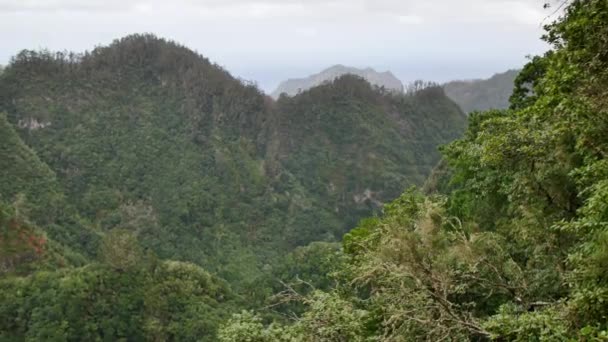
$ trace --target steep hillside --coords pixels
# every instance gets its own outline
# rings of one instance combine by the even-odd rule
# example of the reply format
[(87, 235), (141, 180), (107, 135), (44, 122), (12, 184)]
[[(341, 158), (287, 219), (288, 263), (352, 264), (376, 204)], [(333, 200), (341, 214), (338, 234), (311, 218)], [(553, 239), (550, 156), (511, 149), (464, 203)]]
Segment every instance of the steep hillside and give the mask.
[(19, 217), (27, 217), (33, 224), (43, 228), (48, 236), (64, 245), (79, 250), (85, 254), (94, 255), (98, 238), (97, 233), (92, 230), (81, 221), (76, 211), (69, 203), (62, 190), (55, 173), (42, 161), (38, 157), (32, 149), (26, 146), (7, 119), (5, 114), (0, 113), (0, 210), (4, 207), (13, 207)]
[[(437, 146), (456, 138), (463, 131), (465, 124), (464, 116), (457, 106), (445, 96), (440, 87), (428, 88), (411, 95), (392, 95), (379, 92), (363, 79), (352, 75), (346, 75), (330, 83), (311, 89), (292, 98), (282, 97), (277, 103), (280, 119), (278, 132), (281, 145), (279, 154), (285, 169), (296, 178), (313, 197), (321, 199), (320, 208), (332, 211), (331, 215), (342, 222), (343, 229), (350, 229), (358, 220), (397, 196), (408, 186), (422, 184), (439, 157)], [(304, 236), (300, 232), (289, 239), (295, 240)], [(309, 239), (321, 233), (310, 230), (306, 234), (314, 234)]]
[[(546, 27), (545, 40), (553, 49), (530, 60), (516, 80), (516, 91), (509, 109), (472, 113), (465, 135), (442, 148), (446, 163), (439, 167), (430, 187), (445, 192), (425, 195), (415, 189), (409, 190), (385, 207), (382, 215), (364, 220), (344, 237), (341, 252), (331, 254), (334, 267), (328, 270), (321, 264), (318, 271), (331, 275), (321, 283), (335, 285), (303, 293), (293, 289), (275, 297), (275, 306), (288, 302), (298, 315), (287, 321), (274, 321), (267, 327), (254, 311), (233, 316), (218, 332), (221, 342), (237, 342), (259, 337), (264, 341), (604, 341), (608, 336), (608, 145), (608, 53), (608, 3), (604, 0), (564, 1), (562, 15)], [(319, 259), (309, 252), (310, 259)]]
[(61, 197), (59, 185), (53, 171), (37, 157), (36, 153), (26, 146), (7, 119), (6, 114), (0, 114), (0, 162), (0, 201), (7, 202), (23, 201), (27, 203), (28, 210), (33, 210), (31, 216), (37, 220), (46, 220), (52, 222), (55, 218), (53, 211), (58, 210), (57, 204)]
[(390, 71), (382, 72), (378, 72), (371, 68), (360, 69), (341, 65), (335, 65), (309, 77), (296, 79), (290, 79), (283, 82), (273, 91), (271, 96), (276, 99), (283, 93), (289, 96), (293, 96), (299, 93), (327, 82), (330, 82), (341, 76), (348, 74), (355, 75), (363, 78), (373, 85), (384, 88), (388, 91), (396, 93), (402, 93), (404, 89), (402, 82), (393, 75)]
[(135, 234), (142, 245), (164, 258), (192, 261), (242, 287), (253, 281), (266, 265), (295, 247), (319, 240), (336, 241), (360, 218), (370, 214), (383, 203), (396, 197), (405, 187), (421, 183), (438, 159), (437, 146), (447, 142), (462, 132), (466, 118), (439, 88), (424, 89), (411, 95), (390, 95), (374, 88), (363, 79), (347, 76), (291, 98), (283, 98), (275, 103), (253, 86), (245, 85), (203, 57), (182, 46), (148, 35), (133, 35), (81, 55), (25, 51), (16, 56), (0, 79), (0, 109), (6, 111), (10, 122), (24, 141), (54, 173), (66, 200), (91, 227), (102, 235), (117, 229), (126, 229)]
[(223, 70), (188, 49), (152, 36), (130, 36), (81, 56), (41, 53), (25, 51), (18, 55), (2, 77), (1, 102), (22, 137), (55, 172), (71, 204), (100, 231), (126, 227), (135, 231), (143, 245), (156, 251), (161, 257), (191, 260), (222, 272), (246, 275), (252, 265), (243, 265), (244, 270), (221, 270), (224, 266), (246, 254), (241, 247), (256, 241), (245, 234), (253, 222), (264, 224), (263, 220), (282, 220), (263, 213), (265, 203), (270, 203), (258, 139), (265, 116), (265, 99), (257, 89), (243, 85)]
[(447, 83), (443, 86), (447, 96), (457, 103), (465, 113), (469, 113), (473, 111), (481, 111), (491, 109), (505, 109), (509, 107), (509, 99), (513, 92), (515, 79), (519, 73), (519, 70), (511, 70), (493, 75), (490, 79), (455, 81)]

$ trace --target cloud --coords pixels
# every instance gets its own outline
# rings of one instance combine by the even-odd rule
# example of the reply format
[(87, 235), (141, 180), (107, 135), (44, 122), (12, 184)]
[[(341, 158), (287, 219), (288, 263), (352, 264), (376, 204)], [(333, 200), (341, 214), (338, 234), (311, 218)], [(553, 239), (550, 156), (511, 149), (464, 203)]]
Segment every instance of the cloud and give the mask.
[(405, 80), (423, 78), (432, 80), (488, 76), (488, 70), (500, 71), (521, 65), (525, 55), (542, 52), (546, 47), (538, 38), (542, 31), (540, 24), (548, 13), (542, 9), (543, 0), (36, 0), (0, 0), (0, 41), (4, 42), (0, 55), (0, 64), (4, 64), (21, 49), (47, 48), (54, 50), (82, 51), (131, 33), (150, 32), (185, 44), (247, 79), (259, 79), (266, 88), (284, 78), (304, 76), (332, 64), (350, 64), (354, 66), (393, 70)]
[(424, 18), (420, 16), (414, 15), (397, 15), (397, 20), (401, 23), (405, 24), (412, 25), (420, 24), (424, 22)]
[(38, 12), (51, 11), (109, 11), (132, 8), (139, 2), (127, 0), (123, 1), (119, 0), (88, 0), (84, 1), (78, 0), (0, 0), (0, 12), (21, 12), (34, 11)]
[(296, 27), (294, 31), (298, 36), (305, 37), (314, 37), (318, 35), (318, 33), (319, 33), (317, 29), (313, 27)]
[(423, 1), (417, 0), (175, 0), (171, 1), (161, 0), (0, 0), (0, 12), (37, 11), (130, 11), (144, 8), (150, 10), (164, 8), (171, 8), (187, 12), (192, 10), (202, 13), (214, 13), (260, 17), (269, 17), (279, 15), (289, 15), (315, 17), (333, 16), (339, 20), (341, 15), (380, 16), (393, 16), (397, 18), (423, 18), (427, 21), (438, 20), (461, 21), (501, 21), (505, 19), (514, 19), (529, 23), (537, 18), (541, 10), (543, 0), (427, 0)]

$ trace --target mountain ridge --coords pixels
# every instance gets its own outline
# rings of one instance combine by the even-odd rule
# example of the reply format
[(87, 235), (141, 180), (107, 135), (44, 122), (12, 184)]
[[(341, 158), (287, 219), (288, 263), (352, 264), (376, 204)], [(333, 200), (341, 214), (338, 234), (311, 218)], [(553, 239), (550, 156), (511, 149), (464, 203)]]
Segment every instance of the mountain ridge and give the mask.
[(332, 81), (338, 77), (348, 74), (352, 74), (364, 78), (370, 83), (375, 86), (382, 87), (391, 92), (402, 93), (404, 88), (402, 82), (389, 71), (379, 72), (370, 67), (361, 69), (353, 67), (349, 67), (341, 64), (336, 64), (310, 76), (301, 78), (291, 78), (281, 82), (277, 88), (271, 93), (271, 97), (277, 99), (283, 92), (289, 96), (293, 96), (301, 92), (329, 81)]
[[(391, 200), (405, 187), (421, 183), (439, 158), (436, 147), (451, 140), (464, 129), (465, 118), (439, 88), (428, 89), (412, 95), (382, 93), (363, 78), (347, 75), (291, 98), (271, 102), (256, 86), (244, 84), (204, 57), (178, 44), (150, 35), (131, 35), (81, 55), (28, 51), (19, 53), (0, 79), (0, 108), (8, 113), (14, 127), (21, 137), (56, 174), (66, 195), (82, 215), (93, 223), (111, 230), (129, 217), (120, 218), (126, 211), (149, 212), (155, 221), (139, 232), (142, 243), (165, 258), (177, 258), (200, 263), (230, 280), (230, 274), (247, 274), (246, 270), (220, 271), (215, 260), (227, 251), (210, 243), (221, 237), (224, 244), (233, 246), (274, 244), (263, 252), (286, 250), (317, 240), (336, 240), (361, 218), (378, 209), (374, 204)], [(195, 249), (196, 244), (209, 245), (205, 250)], [(277, 229), (288, 229), (290, 233), (278, 234)]]
[(475, 111), (482, 111), (490, 109), (505, 109), (509, 107), (509, 99), (512, 94), (516, 77), (520, 71), (519, 69), (511, 69), (504, 72), (497, 73), (486, 79), (455, 80), (448, 82), (443, 85), (446, 95), (456, 102), (466, 114)]
[[(287, 254), (320, 241), (333, 247), (360, 219), (381, 211), (382, 205), (394, 199), (405, 188), (422, 183), (440, 157), (437, 147), (462, 134), (467, 118), (439, 87), (422, 88), (411, 94), (395, 94), (376, 88), (363, 78), (348, 74), (292, 97), (282, 97), (275, 101), (250, 84), (245, 84), (203, 56), (176, 43), (151, 35), (131, 35), (81, 54), (28, 51), (19, 52), (0, 77), (0, 112), (7, 112), (0, 126), (15, 147), (0, 150), (10, 157), (24, 150), (30, 164), (43, 171), (41, 178), (53, 178), (51, 190), (59, 194), (58, 211), (70, 214), (57, 217), (44, 214), (45, 201), (26, 201), (44, 220), (35, 220), (41, 230), (76, 256), (55, 272), (77, 277), (101, 266), (104, 274), (113, 274), (107, 267), (119, 268), (126, 280), (140, 270), (128, 259), (140, 260), (142, 267), (152, 269), (161, 265), (153, 260), (189, 262), (226, 281), (234, 292), (260, 305), (274, 287)], [(12, 188), (20, 170), (6, 167), (7, 176), (0, 178), (0, 188), (8, 205), (29, 189)], [(72, 273), (71, 266), (84, 258), (93, 266)], [(143, 291), (145, 284), (135, 281), (133, 286)], [(209, 318), (210, 332), (219, 322)], [(119, 287), (120, 295), (131, 290)]]

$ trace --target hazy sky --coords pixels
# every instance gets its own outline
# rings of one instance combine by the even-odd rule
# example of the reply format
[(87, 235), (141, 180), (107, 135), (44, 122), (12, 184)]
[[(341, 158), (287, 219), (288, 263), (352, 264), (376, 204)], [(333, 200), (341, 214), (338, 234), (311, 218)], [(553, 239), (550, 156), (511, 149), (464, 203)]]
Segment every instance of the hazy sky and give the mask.
[(10, 57), (22, 49), (48, 48), (52, 50), (85, 51), (131, 33), (149, 32), (175, 40), (197, 51), (226, 68), (236, 76), (255, 81), (264, 89), (271, 90), (283, 79), (308, 75), (335, 63), (361, 67), (371, 66), (379, 71), (390, 70), (405, 82), (417, 79), (444, 81), (452, 79), (487, 77), (494, 73), (523, 65), (526, 55), (541, 53), (548, 48), (539, 40), (544, 19), (551, 12), (542, 8), (543, 0), (0, 0), (0, 64), (6, 64)]

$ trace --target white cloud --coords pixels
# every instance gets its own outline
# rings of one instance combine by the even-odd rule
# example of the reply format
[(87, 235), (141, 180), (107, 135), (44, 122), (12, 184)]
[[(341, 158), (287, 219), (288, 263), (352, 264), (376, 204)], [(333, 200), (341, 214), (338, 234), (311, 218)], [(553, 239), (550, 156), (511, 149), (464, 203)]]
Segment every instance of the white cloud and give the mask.
[(296, 34), (302, 37), (314, 37), (318, 35), (318, 31), (316, 28), (312, 27), (296, 27), (294, 31)]
[(486, 76), (491, 72), (522, 65), (525, 55), (538, 53), (547, 47), (537, 39), (541, 33), (540, 23), (548, 13), (542, 10), (542, 0), (207, 0), (0, 0), (0, 65), (22, 48), (42, 48), (82, 51), (130, 33), (149, 32), (178, 41), (202, 53), (243, 77), (257, 79), (267, 88), (284, 78), (299, 76), (336, 63), (391, 69), (405, 79), (422, 78), (435, 80)]
[(87, 0), (83, 1), (79, 0), (0, 0), (0, 12), (27, 11), (60, 11), (64, 10), (75, 11), (104, 11), (130, 8), (134, 6), (138, 1), (127, 1), (116, 0)]
[(407, 24), (414, 24), (412, 25), (424, 23), (424, 21), (423, 17), (415, 15), (398, 15), (397, 18), (400, 23)]

